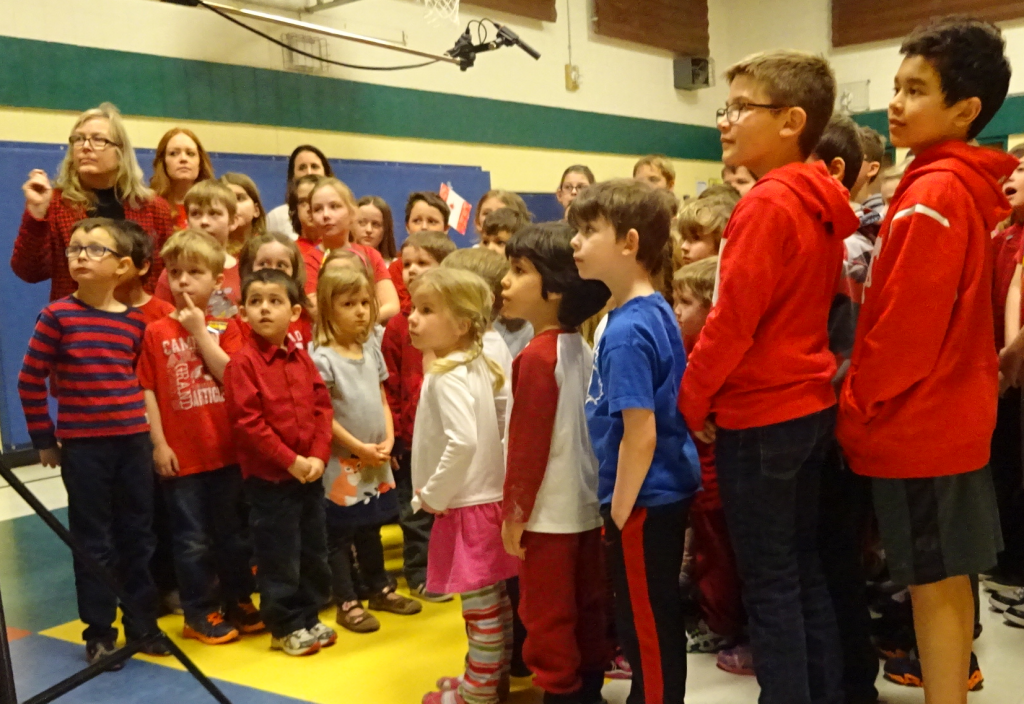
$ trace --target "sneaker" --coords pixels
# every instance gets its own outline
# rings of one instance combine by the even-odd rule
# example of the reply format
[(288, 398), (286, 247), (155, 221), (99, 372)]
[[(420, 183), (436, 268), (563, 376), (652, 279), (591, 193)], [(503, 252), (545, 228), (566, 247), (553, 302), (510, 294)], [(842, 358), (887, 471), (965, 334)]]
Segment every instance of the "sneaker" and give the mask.
[[(441, 692), (451, 691), (456, 692), (464, 683), (464, 675), (456, 676), (441, 677), (436, 682), (437, 689)], [(502, 677), (498, 687), (498, 701), (502, 703), (507, 701), (510, 693), (511, 684), (509, 677)]]
[(320, 650), (321, 646), (316, 637), (306, 629), (300, 629), (289, 634), (282, 638), (271, 637), (271, 650), (281, 650), (288, 655), (297, 656), (304, 656), (314, 654)]
[(1018, 575), (1006, 573), (998, 569), (989, 574), (981, 576), (981, 583), (984, 589), (990, 592), (1004, 592), (1024, 587), (1024, 580)]
[(895, 658), (903, 658), (908, 656), (915, 645), (916, 641), (915, 634), (912, 628), (904, 628), (889, 634), (878, 636), (873, 639), (876, 649), (881, 658), (887, 660)]
[(422, 704), (467, 704), (457, 690), (445, 690), (443, 691), (437, 691), (429, 692), (422, 697)]
[(219, 612), (211, 612), (201, 620), (186, 620), (183, 629), (183, 637), (195, 639), (209, 645), (220, 645), (239, 639), (239, 632), (236, 628), (225, 621), (224, 615)]
[[(105, 657), (114, 653), (117, 649), (114, 637), (106, 639), (99, 639), (87, 641), (86, 646), (86, 657), (89, 664), (93, 665)], [(124, 668), (124, 661), (107, 667), (107, 671), (118, 671)]]
[(1024, 627), (1024, 605), (1008, 607), (1003, 614), (1005, 622), (1009, 625), (1019, 627)]
[(614, 658), (609, 669), (605, 673), (607, 678), (619, 680), (632, 680), (632, 669), (630, 664), (623, 654), (617, 654)]
[[(884, 666), (884, 678), (899, 685), (913, 687), (923, 687), (923, 677), (920, 662), (913, 652), (909, 657), (895, 658), (887, 661)], [(982, 689), (984, 680), (976, 656), (972, 651), (968, 679), (968, 691), (976, 691)]]
[(180, 593), (177, 589), (161, 594), (159, 599), (158, 608), (158, 616), (161, 617), (167, 615), (183, 615), (184, 613), (180, 597)]
[(319, 621), (307, 631), (315, 637), (321, 648), (333, 646), (337, 640), (337, 633), (332, 629)]
[(747, 645), (739, 645), (730, 649), (724, 650), (718, 653), (716, 664), (718, 668), (736, 675), (749, 676), (755, 676), (751, 646)]
[(990, 609), (998, 613), (1003, 613), (1012, 607), (1024, 605), (1024, 588), (1019, 588), (1008, 591), (994, 592), (989, 596)]
[(694, 628), (687, 630), (687, 653), (716, 653), (733, 645), (730, 639), (715, 632), (710, 629), (705, 621), (701, 619)]
[(411, 591), (419, 600), (435, 603), (444, 603), (452, 601), (454, 598), (454, 594), (444, 594), (432, 592), (426, 590), (425, 584), (416, 587)]
[(259, 611), (252, 601), (239, 602), (233, 606), (228, 606), (226, 610), (226, 615), (229, 622), (242, 634), (251, 634), (258, 633), (265, 630), (265, 625), (261, 618)]
[[(173, 654), (167, 643), (166, 637), (155, 640), (148, 640), (141, 646), (138, 652), (140, 654), (155, 657), (168, 657)], [(134, 642), (129, 638), (129, 645)]]
[(400, 615), (413, 615), (422, 612), (422, 606), (418, 601), (400, 595), (389, 587), (384, 592), (370, 596), (367, 607), (371, 610), (387, 612)]

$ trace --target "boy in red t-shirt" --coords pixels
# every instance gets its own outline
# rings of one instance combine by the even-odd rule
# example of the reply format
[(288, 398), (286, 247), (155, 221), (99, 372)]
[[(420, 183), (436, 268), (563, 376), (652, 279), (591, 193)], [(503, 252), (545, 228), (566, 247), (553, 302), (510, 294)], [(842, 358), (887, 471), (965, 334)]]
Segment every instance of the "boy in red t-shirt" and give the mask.
[[(396, 443), (392, 453), (400, 510), (400, 522), (403, 532), (404, 572), (411, 592), (427, 600), (449, 601), (452, 596), (425, 593), (427, 546), (434, 517), (425, 511), (413, 513), (410, 504), (413, 497), (409, 451), (412, 446), (413, 429), (423, 376), (423, 354), (412, 345), (408, 329), (409, 308), (403, 308), (402, 312), (389, 320), (382, 339), (382, 350), (388, 370), (388, 378), (384, 383), (389, 405), (393, 414)], [(402, 264), (402, 280), (407, 287), (426, 271), (438, 267), (447, 255), (455, 251), (455, 244), (444, 233), (433, 231), (422, 231), (411, 235), (404, 243), (399, 260)]]
[(150, 420), (156, 472), (160, 475), (170, 518), (175, 564), (185, 618), (183, 635), (215, 646), (238, 638), (239, 632), (252, 633), (264, 629), (258, 613), (250, 598), (255, 586), (248, 562), (248, 554), (239, 507), (243, 480), (236, 460), (221, 383), (229, 356), (219, 346), (219, 334), (210, 330), (205, 309), (212, 294), (223, 282), (224, 249), (213, 237), (196, 231), (180, 231), (170, 238), (161, 252), (177, 307), (168, 317), (148, 325), (137, 369)]
[[(891, 579), (910, 588), (921, 676), (928, 703), (966, 703), (967, 688), (980, 684), (981, 674), (972, 658), (974, 600), (969, 576), (989, 571), (1003, 545), (989, 460), (998, 399), (998, 367), (993, 333), (991, 231), (1011, 211), (1000, 183), (1016, 169), (1019, 160), (1004, 153), (968, 145), (994, 116), (1007, 95), (1011, 71), (1000, 29), (986, 22), (951, 16), (916, 28), (900, 46), (904, 58), (894, 80), (895, 94), (888, 107), (891, 142), (916, 154), (895, 192), (880, 231), (867, 278), (850, 369), (841, 394), (837, 434), (853, 472), (872, 477), (873, 498)], [(908, 679), (886, 664), (888, 678)]]

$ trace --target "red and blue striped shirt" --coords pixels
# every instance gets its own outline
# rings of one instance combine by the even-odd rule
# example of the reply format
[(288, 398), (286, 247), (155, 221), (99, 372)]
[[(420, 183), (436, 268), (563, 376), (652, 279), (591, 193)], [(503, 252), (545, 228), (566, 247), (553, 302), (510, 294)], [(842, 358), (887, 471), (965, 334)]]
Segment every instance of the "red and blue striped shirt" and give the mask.
[[(70, 296), (53, 302), (40, 312), (19, 376), (18, 389), (31, 438), (36, 449), (51, 448), (60, 439), (118, 436), (149, 432), (143, 393), (134, 369), (145, 330), (145, 320), (140, 310), (132, 308), (120, 313), (100, 311)], [(56, 432), (48, 410), (46, 381), (52, 374), (57, 385), (58, 414)]]

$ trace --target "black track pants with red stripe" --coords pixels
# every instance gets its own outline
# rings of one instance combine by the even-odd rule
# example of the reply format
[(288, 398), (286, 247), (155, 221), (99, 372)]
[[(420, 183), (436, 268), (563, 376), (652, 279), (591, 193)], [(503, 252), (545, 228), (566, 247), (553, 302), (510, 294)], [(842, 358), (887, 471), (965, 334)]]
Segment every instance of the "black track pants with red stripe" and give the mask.
[(687, 516), (691, 500), (687, 500), (648, 508), (635, 508), (621, 531), (610, 518), (610, 506), (603, 507), (607, 561), (615, 592), (616, 621), (620, 644), (634, 671), (628, 704), (682, 704), (685, 696), (686, 672), (686, 638), (679, 581)]

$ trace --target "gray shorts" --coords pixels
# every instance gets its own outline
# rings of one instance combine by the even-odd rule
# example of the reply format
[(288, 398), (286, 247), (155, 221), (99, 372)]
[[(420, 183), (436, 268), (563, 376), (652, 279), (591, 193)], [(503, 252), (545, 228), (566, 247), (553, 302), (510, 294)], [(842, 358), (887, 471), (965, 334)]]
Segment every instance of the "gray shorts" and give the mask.
[(942, 477), (911, 479), (872, 479), (874, 503), (891, 578), (896, 584), (915, 585), (934, 583), (954, 576), (971, 575), (985, 572), (994, 566), (1003, 544), (995, 493), (990, 468), (986, 467), (972, 472)]

